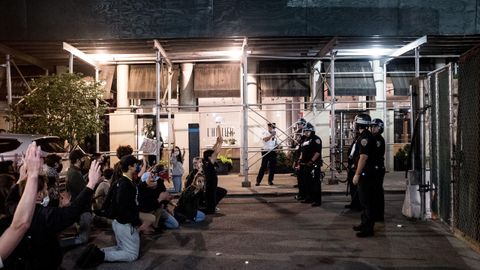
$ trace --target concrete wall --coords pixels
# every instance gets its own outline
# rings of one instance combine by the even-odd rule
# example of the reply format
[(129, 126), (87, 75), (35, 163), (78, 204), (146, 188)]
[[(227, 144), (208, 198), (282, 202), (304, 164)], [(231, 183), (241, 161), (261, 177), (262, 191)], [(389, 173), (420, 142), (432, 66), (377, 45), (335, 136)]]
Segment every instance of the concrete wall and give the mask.
[[(110, 151), (115, 151), (121, 145), (129, 145), (136, 150), (135, 144), (136, 146), (135, 137), (136, 133), (135, 128), (136, 128), (135, 117), (133, 113), (119, 111), (109, 115), (110, 123)], [(111, 164), (115, 164), (118, 160), (115, 156), (111, 156)]]
[(478, 1), (464, 0), (382, 0), (275, 0), (265, 1), (243, 0), (218, 0), (214, 1), (202, 0), (193, 1), (179, 0), (150, 1), (144, 0), (130, 1), (106, 0), (2, 0), (0, 6), (0, 40), (29, 39), (43, 40), (90, 39), (194, 37), (255, 36), (347, 36), (382, 35), (401, 36), (435, 34), (478, 34), (480, 27)]

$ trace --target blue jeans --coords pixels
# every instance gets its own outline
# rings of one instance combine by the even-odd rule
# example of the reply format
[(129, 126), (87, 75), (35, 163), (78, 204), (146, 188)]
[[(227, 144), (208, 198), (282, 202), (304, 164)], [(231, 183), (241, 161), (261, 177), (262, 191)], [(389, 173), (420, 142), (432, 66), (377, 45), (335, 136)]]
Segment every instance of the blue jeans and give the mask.
[(93, 217), (92, 213), (88, 212), (85, 212), (81, 214), (78, 222), (79, 226), (78, 232), (78, 236), (74, 237), (67, 238), (61, 239), (60, 244), (61, 247), (69, 247), (71, 246), (80, 245), (88, 242), (91, 229), (92, 225)]
[(114, 232), (117, 244), (118, 245), (110, 247), (101, 249), (105, 254), (105, 261), (111, 261), (109, 262), (120, 261), (131, 262), (137, 259), (139, 254), (140, 246), (140, 239), (139, 234), (137, 229), (130, 224), (120, 224), (117, 220), (113, 220), (112, 224), (112, 228)]
[(206, 216), (204, 213), (198, 210), (197, 209), (197, 213), (195, 218), (194, 219), (195, 222), (198, 223), (204, 221)]
[(176, 229), (179, 227), (179, 223), (178, 222), (173, 215), (170, 214), (167, 210), (163, 209), (160, 218), (160, 222), (162, 222), (165, 226), (166, 228), (171, 229)]
[(173, 175), (172, 178), (173, 183), (174, 187), (174, 192), (181, 192), (182, 190), (182, 175)]

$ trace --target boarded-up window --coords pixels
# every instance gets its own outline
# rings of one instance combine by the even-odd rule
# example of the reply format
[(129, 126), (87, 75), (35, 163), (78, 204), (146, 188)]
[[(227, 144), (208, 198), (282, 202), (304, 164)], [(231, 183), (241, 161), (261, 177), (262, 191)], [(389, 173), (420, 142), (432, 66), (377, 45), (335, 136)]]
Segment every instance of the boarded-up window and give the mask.
[(213, 63), (203, 64), (204, 63), (194, 65), (194, 89), (195, 97), (199, 98), (214, 97), (240, 97), (240, 65), (237, 63)]
[[(129, 78), (128, 98), (133, 99), (156, 99), (156, 69), (155, 65), (130, 65)], [(161, 98), (167, 89), (168, 81), (168, 69), (164, 66), (161, 70)], [(173, 74), (172, 81), (172, 97), (176, 97), (177, 93), (178, 67), (174, 67), (172, 70)]]
[[(376, 96), (376, 89), (372, 72), (372, 68), (369, 61), (335, 61), (335, 83), (334, 88), (336, 96)], [(330, 83), (330, 70), (327, 75), (327, 82)], [(326, 63), (323, 69), (328, 70), (329, 63)], [(330, 90), (327, 94), (331, 95)]]
[[(278, 97), (309, 96), (310, 88), (309, 79), (310, 81), (309, 69), (306, 63), (295, 61), (261, 61), (259, 65), (257, 80), (260, 90), (261, 97)], [(280, 74), (278, 75), (261, 75), (263, 74)]]

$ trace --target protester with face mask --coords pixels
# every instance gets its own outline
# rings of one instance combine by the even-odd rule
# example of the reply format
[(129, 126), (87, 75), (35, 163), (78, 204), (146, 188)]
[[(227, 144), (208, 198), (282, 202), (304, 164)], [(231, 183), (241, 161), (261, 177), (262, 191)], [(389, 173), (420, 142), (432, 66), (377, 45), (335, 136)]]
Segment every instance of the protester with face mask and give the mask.
[[(93, 191), (100, 178), (100, 166), (95, 160), (92, 164), (88, 174), (88, 184), (67, 207), (60, 208), (56, 207), (45, 207), (48, 201), (48, 193), (45, 176), (38, 176), (38, 184), (36, 200), (37, 203), (30, 228), (25, 235), (21, 243), (15, 250), (5, 263), (5, 269), (57, 269), (61, 264), (63, 255), (58, 240), (58, 234), (73, 224), (79, 217), (86, 207), (89, 206), (94, 192)], [(23, 180), (20, 184), (20, 191), (23, 192)]]
[(49, 154), (45, 159), (45, 165), (44, 169), (47, 177), (48, 177), (48, 183), (47, 183), (50, 200), (49, 206), (59, 206), (60, 196), (60, 192), (58, 187), (60, 178), (60, 173), (63, 169), (62, 160), (61, 156), (54, 154)]
[[(158, 164), (149, 172), (144, 173), (141, 180), (142, 180), (138, 186), (138, 206), (140, 213), (140, 218), (144, 223), (148, 223), (154, 229), (158, 231), (164, 227), (168, 229), (175, 229), (179, 227), (179, 225), (173, 214), (169, 212), (167, 207), (169, 203), (173, 198), (166, 190), (164, 183), (164, 178), (169, 176), (164, 174), (166, 170), (163, 165)], [(163, 174), (163, 178), (159, 176)]]
[[(69, 157), (70, 161), (70, 166), (67, 172), (66, 185), (66, 191), (71, 195), (71, 201), (75, 200), (78, 195), (86, 186), (86, 182), (82, 174), (81, 170), (85, 162), (85, 154), (80, 150), (75, 150), (70, 153)], [(91, 212), (91, 204), (85, 206), (85, 208), (79, 219), (78, 223), (79, 225), (78, 236), (76, 237), (66, 239), (62, 239), (62, 246), (65, 247), (87, 243), (88, 239), (90, 233), (93, 216)]]
[(182, 188), (182, 177), (184, 172), (183, 163), (183, 156), (179, 147), (175, 146), (172, 150), (170, 158), (171, 169), (172, 179), (174, 187), (174, 192), (181, 192)]

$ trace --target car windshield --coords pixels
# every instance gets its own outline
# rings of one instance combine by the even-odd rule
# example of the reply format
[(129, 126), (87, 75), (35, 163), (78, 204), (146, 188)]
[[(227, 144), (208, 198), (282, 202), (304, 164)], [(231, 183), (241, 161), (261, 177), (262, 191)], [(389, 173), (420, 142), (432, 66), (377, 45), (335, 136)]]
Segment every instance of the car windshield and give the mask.
[(4, 138), (0, 139), (0, 153), (3, 153), (15, 150), (16, 149), (21, 145), (21, 142), (16, 139), (12, 138)]
[(34, 141), (38, 144), (37, 145), (41, 147), (42, 151), (50, 153), (60, 153), (65, 152), (65, 150), (63, 146), (63, 140), (59, 138), (41, 138)]

